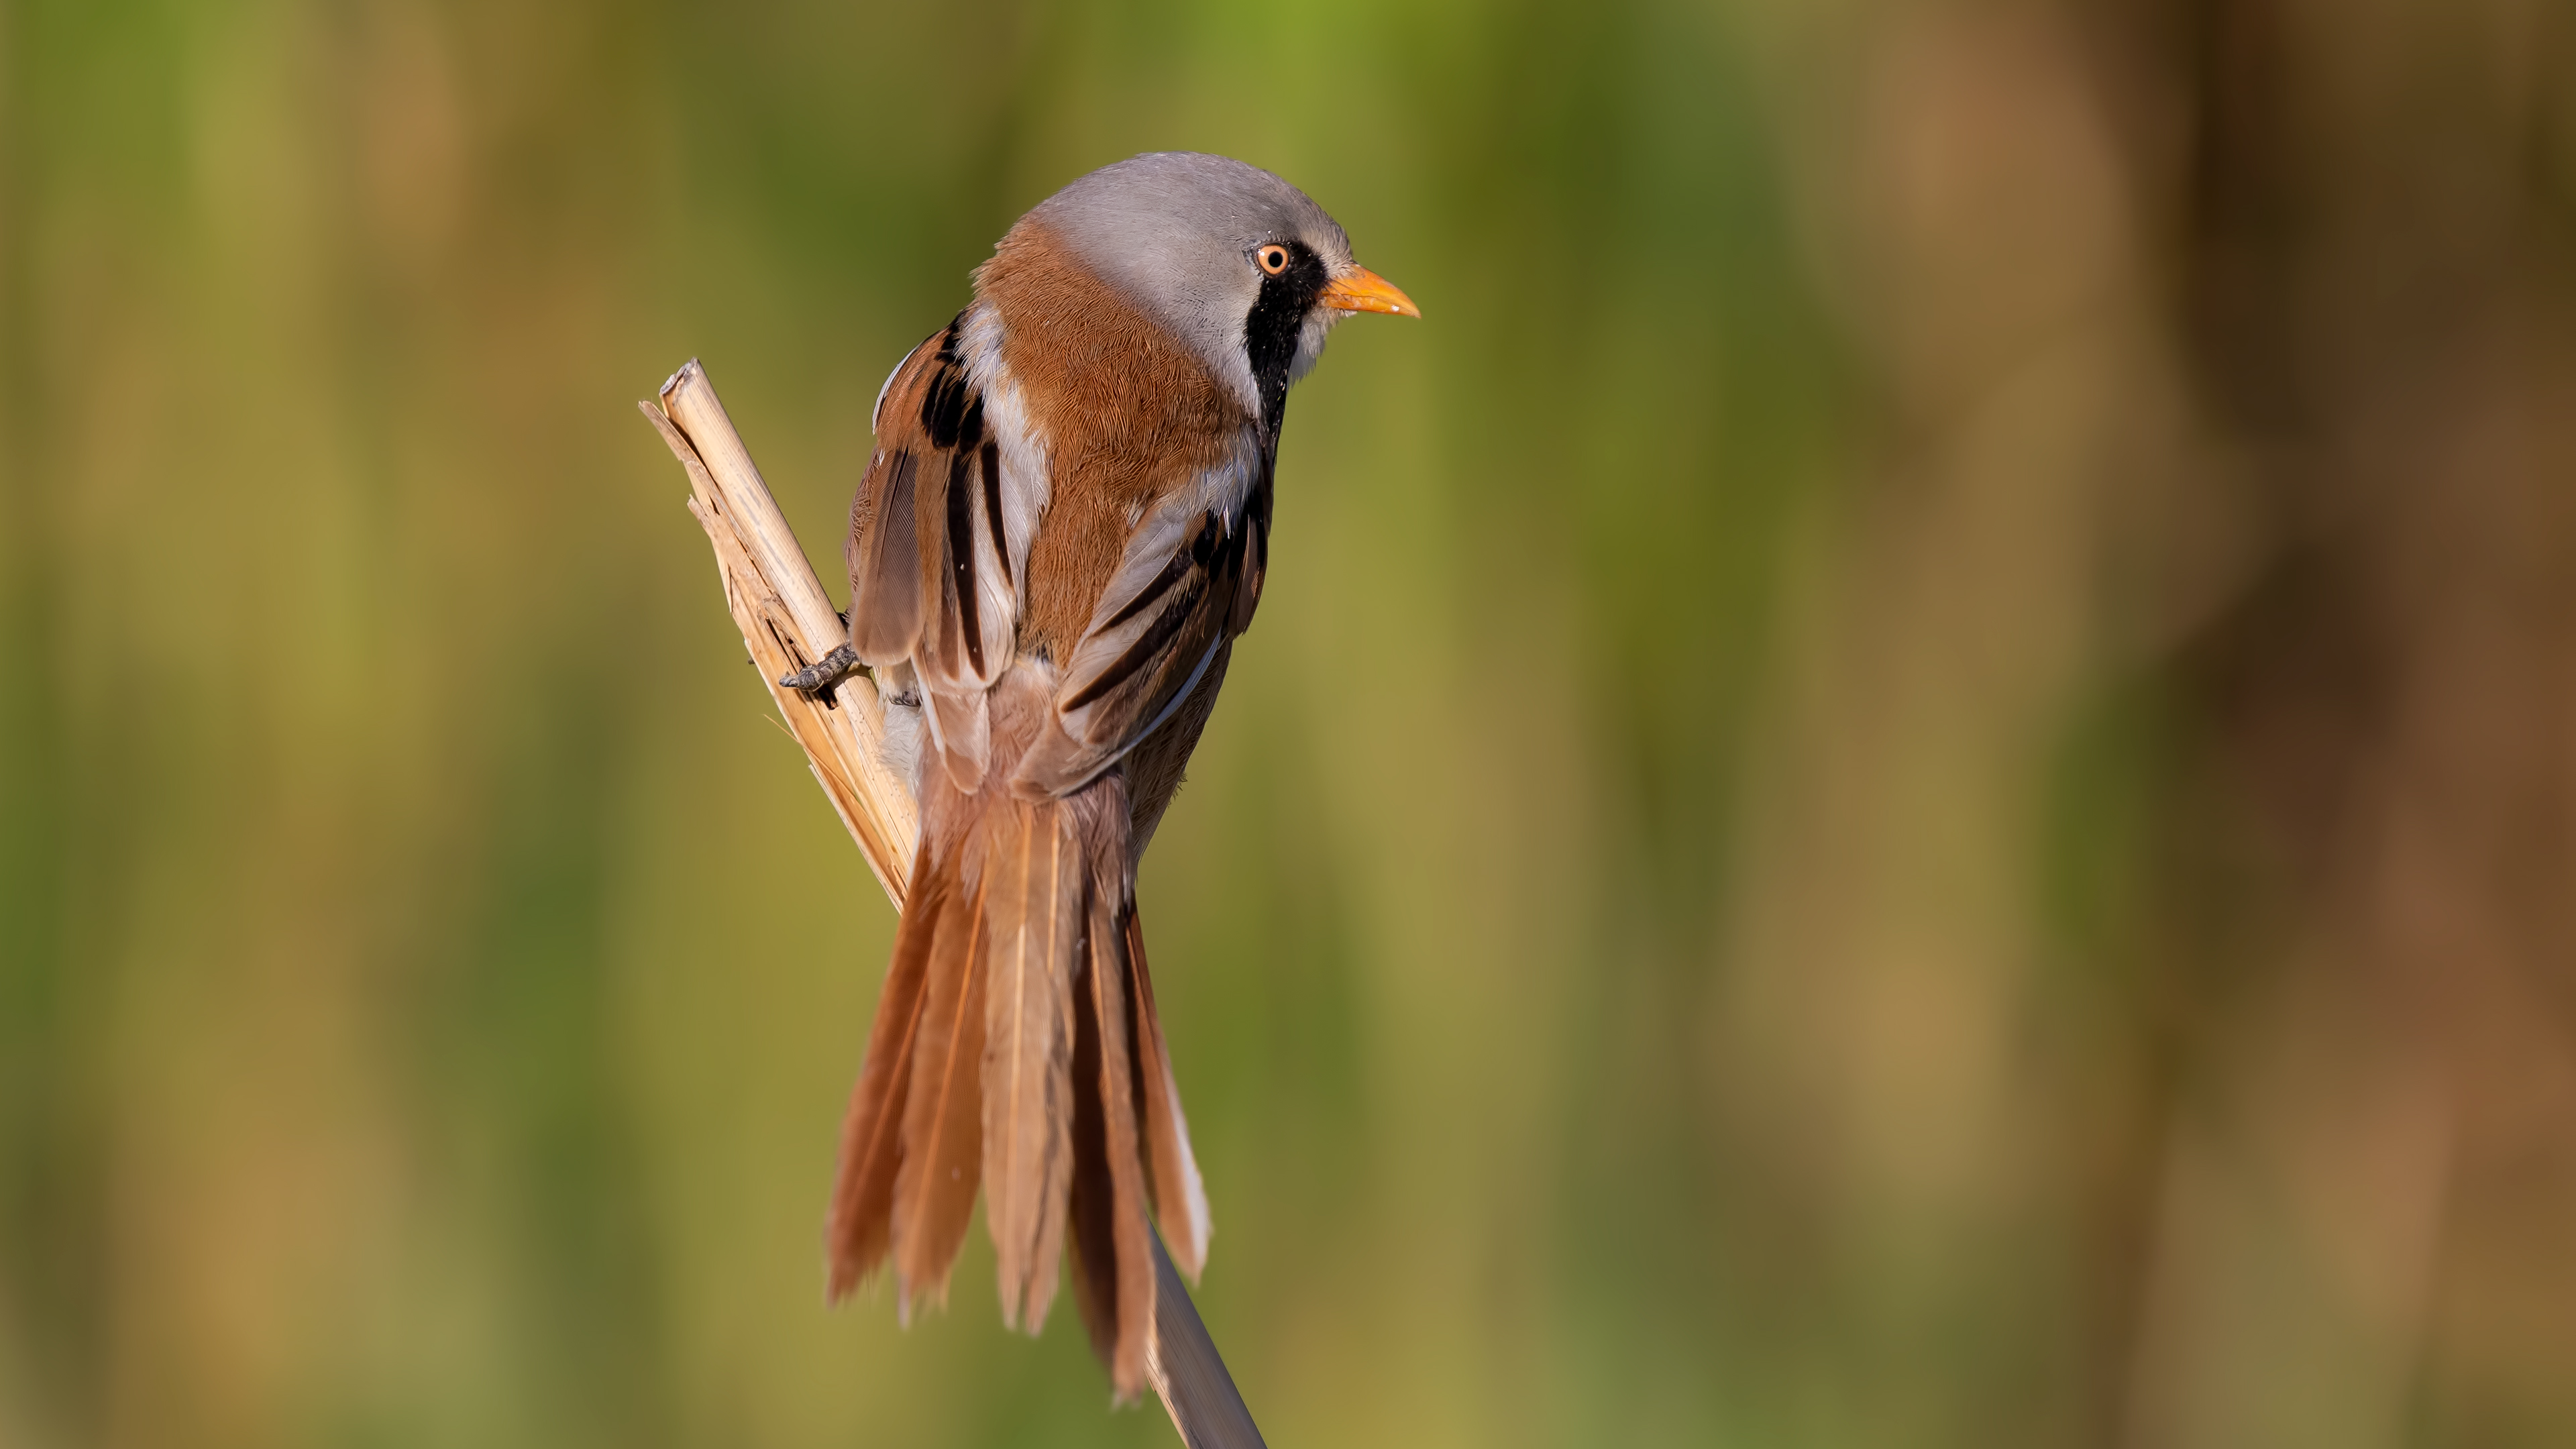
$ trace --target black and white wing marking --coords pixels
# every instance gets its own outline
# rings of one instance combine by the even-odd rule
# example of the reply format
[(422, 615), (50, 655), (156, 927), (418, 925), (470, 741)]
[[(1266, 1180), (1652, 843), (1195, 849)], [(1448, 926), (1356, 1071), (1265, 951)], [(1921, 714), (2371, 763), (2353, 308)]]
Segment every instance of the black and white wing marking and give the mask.
[(1166, 722), (1198, 683), (1223, 643), (1249, 628), (1266, 573), (1271, 510), (1270, 454), (1249, 438), (1244, 456), (1149, 510), (1131, 534), (1117, 571), (1061, 676), (1056, 702), (1058, 730), (1043, 736), (1022, 760), (1015, 781), (1024, 792), (1060, 796), (1084, 785)]
[(924, 713), (935, 747), (960, 790), (978, 788), (990, 760), (986, 692), (1011, 662), (1020, 606), (1005, 535), (1001, 446), (986, 423), (984, 402), (959, 354), (966, 313), (957, 320), (915, 349), (888, 380), (876, 408), (877, 445), (853, 506), (846, 556), (852, 583), (850, 640), (861, 661), (875, 668), (910, 661), (924, 693)]

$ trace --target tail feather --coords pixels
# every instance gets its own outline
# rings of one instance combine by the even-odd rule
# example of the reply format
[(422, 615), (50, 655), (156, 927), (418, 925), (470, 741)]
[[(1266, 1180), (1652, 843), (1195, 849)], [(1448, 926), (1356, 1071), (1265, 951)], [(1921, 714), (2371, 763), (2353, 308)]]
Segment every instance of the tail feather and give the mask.
[(937, 769), (922, 777), (923, 841), (861, 1076), (845, 1124), (829, 1232), (831, 1296), (840, 1298), (891, 1255), (907, 1320), (916, 1300), (943, 1296), (980, 1187), (986, 1192), (1005, 1324), (1037, 1332), (1053, 1303), (1061, 1262), (1070, 1255), (1080, 1314), (1122, 1400), (1143, 1390), (1156, 1309), (1152, 1211), (1179, 1263), (1195, 1276), (1205, 1260), (1208, 1212), (1160, 1029), (1135, 908), (1126, 777), (1115, 767), (1062, 798), (1021, 799), (1006, 782), (1037, 730), (1053, 727), (1051, 674), (1021, 663), (991, 693), (994, 760), (974, 788)]
[(1154, 1327), (1153, 1270), (1132, 1081), (1135, 1071), (1127, 1009), (1124, 939), (1116, 908), (1094, 896), (1086, 913), (1084, 949), (1076, 982), (1075, 1103), (1075, 1168), (1070, 1196), (1078, 1300), (1096, 1353), (1108, 1367), (1115, 1397), (1133, 1398), (1145, 1383), (1145, 1354)]
[(1131, 904), (1125, 915), (1123, 936), (1132, 980), (1139, 1096), (1151, 1194), (1164, 1241), (1180, 1269), (1195, 1280), (1203, 1269), (1212, 1228), (1204, 1188), (1191, 1147), (1155, 1003), (1138, 910)]
[(1081, 853), (1069, 836), (1062, 808), (1053, 802), (1001, 805), (986, 862), (990, 986), (983, 1082), (987, 1225), (994, 1240), (1004, 1325), (1039, 1332), (1056, 1291), (1071, 1163), (1072, 953), (1080, 929)]
[[(837, 1177), (828, 1220), (828, 1297), (836, 1301), (846, 1296), (887, 1257), (891, 1243), (891, 1219), (899, 1157), (900, 1125), (904, 1120), (932, 940), (928, 929), (899, 930), (858, 1082), (844, 1120)], [(926, 923), (939, 914), (947, 883), (925, 846), (915, 862), (913, 906), (904, 923)]]
[(981, 1071), (986, 1023), (984, 881), (979, 879), (971, 894), (947, 894), (933, 922), (927, 985), (913, 1055), (911, 1083), (903, 1117), (901, 1162), (895, 1182), (892, 1236), (899, 1288), (899, 1313), (907, 1320), (914, 1300), (924, 1297), (944, 1298), (949, 1272), (967, 1230), (981, 1174)]

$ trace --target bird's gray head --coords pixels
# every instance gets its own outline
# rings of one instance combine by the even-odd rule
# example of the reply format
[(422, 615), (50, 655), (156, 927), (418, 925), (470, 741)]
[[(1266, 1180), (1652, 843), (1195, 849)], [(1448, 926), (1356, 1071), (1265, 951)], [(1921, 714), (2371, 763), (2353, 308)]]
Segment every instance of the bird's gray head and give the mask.
[(1276, 434), (1288, 386), (1311, 369), (1333, 325), (1355, 310), (1420, 315), (1404, 294), (1356, 264), (1343, 229), (1305, 194), (1268, 171), (1229, 158), (1199, 153), (1150, 153), (1104, 167), (1069, 184), (1030, 213), (1095, 272), (1191, 349)]

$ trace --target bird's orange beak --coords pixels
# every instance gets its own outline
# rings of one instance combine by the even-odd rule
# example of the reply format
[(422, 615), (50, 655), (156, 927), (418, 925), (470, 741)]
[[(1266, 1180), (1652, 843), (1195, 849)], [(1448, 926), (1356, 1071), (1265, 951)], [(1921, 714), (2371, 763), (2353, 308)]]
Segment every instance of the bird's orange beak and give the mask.
[(1316, 298), (1321, 305), (1345, 312), (1370, 312), (1421, 318), (1421, 310), (1402, 290), (1367, 269), (1355, 266), (1349, 273), (1334, 280)]

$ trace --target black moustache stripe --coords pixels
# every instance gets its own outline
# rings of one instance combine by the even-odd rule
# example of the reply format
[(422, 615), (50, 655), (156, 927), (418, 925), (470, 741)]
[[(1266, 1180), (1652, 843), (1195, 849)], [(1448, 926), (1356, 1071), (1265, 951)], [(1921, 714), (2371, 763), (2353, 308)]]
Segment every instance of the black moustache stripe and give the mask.
[(1292, 260), (1280, 274), (1263, 276), (1260, 291), (1245, 321), (1245, 351), (1260, 402), (1265, 435), (1274, 446), (1284, 419), (1284, 405), (1300, 332), (1318, 297), (1330, 281), (1323, 259), (1302, 242), (1293, 240), (1284, 244)]

